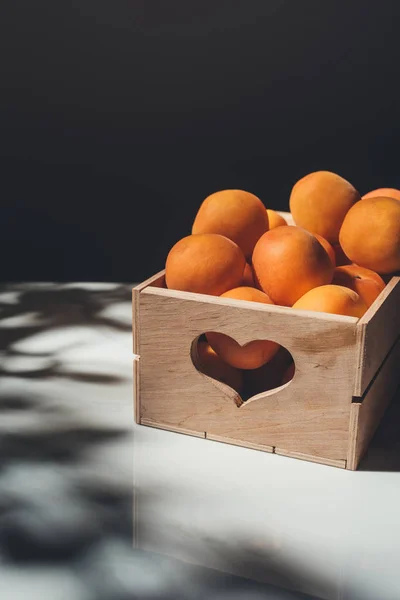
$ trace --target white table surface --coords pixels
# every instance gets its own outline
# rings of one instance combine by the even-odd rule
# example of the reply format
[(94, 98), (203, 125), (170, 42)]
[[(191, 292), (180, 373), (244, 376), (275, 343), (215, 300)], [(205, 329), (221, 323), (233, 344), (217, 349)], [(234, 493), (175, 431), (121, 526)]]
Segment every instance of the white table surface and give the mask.
[[(314, 596), (328, 600), (398, 600), (400, 596), (400, 401), (394, 401), (358, 473), (139, 426), (133, 426), (130, 286), (111, 284), (11, 284), (0, 291), (0, 599), (124, 600), (136, 594), (138, 598), (206, 598), (251, 600), (257, 598), (284, 600)], [(186, 565), (190, 562), (263, 582), (261, 586)], [(136, 551), (132, 547), (132, 498), (134, 506)], [(161, 553), (163, 560), (141, 550)]]

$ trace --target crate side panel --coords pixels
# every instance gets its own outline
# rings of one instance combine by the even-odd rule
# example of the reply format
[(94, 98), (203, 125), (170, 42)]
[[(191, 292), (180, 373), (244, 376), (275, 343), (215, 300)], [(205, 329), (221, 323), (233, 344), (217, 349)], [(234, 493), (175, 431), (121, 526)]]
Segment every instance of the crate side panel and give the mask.
[(400, 333), (400, 277), (393, 277), (374, 304), (360, 321), (357, 327), (358, 331), (358, 347), (359, 361), (355, 383), (354, 396), (361, 397), (385, 359)]
[[(336, 459), (345, 460), (347, 451), (351, 400), (354, 384), (356, 335), (354, 323), (325, 320), (314, 320), (308, 316), (272, 313), (178, 298), (148, 294), (140, 294), (140, 393), (141, 417), (158, 423), (238, 440), (264, 446), (278, 446), (290, 451)], [(269, 396), (247, 401), (240, 408), (206, 377), (195, 369), (191, 361), (190, 350), (193, 340), (202, 333), (211, 330), (223, 332), (245, 343), (253, 339), (272, 339), (284, 345), (293, 355), (296, 365), (296, 375), (290, 384)]]
[(400, 355), (400, 338), (398, 340), (373, 380), (361, 403), (355, 403), (358, 408), (358, 418), (356, 422), (356, 430), (352, 440), (353, 446), (349, 448), (349, 456), (353, 458), (349, 462), (349, 468), (356, 469), (371, 440), (388, 406), (393, 398), (400, 383), (400, 371), (399, 367)]

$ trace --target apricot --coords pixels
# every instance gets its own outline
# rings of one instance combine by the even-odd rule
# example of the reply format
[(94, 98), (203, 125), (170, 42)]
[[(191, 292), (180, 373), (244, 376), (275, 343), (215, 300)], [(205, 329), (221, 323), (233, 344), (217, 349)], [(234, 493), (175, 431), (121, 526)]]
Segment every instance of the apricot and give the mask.
[(385, 287), (385, 283), (379, 275), (373, 271), (357, 265), (347, 265), (338, 267), (335, 270), (332, 283), (338, 285), (346, 287), (355, 291), (369, 308), (372, 304)]
[(336, 266), (341, 266), (351, 264), (351, 263), (350, 259), (346, 256), (343, 250), (340, 245), (341, 244), (336, 244), (332, 246), (335, 253), (335, 258)]
[[(226, 362), (232, 366), (241, 369), (255, 369), (261, 366), (267, 362), (275, 355), (279, 348), (279, 344), (275, 342), (267, 340), (254, 340), (242, 346), (229, 336), (218, 332), (208, 332), (206, 335), (207, 340), (215, 352)], [(221, 297), (265, 303), (266, 304), (273, 304), (272, 300), (263, 292), (254, 288), (248, 287), (238, 287), (227, 292), (221, 295)]]
[(317, 234), (313, 234), (324, 248), (328, 255), (334, 267), (336, 266), (336, 255), (333, 247), (326, 239), (321, 236)]
[(253, 254), (252, 261), (256, 282), (265, 293), (278, 305), (291, 306), (308, 291), (315, 287), (331, 283), (334, 269), (333, 265), (327, 253), (315, 237), (304, 229), (294, 226), (279, 227), (264, 234), (257, 243)]
[(393, 198), (397, 200), (400, 200), (400, 190), (399, 190), (392, 188), (378, 188), (380, 189), (373, 190), (369, 192), (362, 197), (362, 199), (365, 199), (373, 197), (388, 197)]
[(340, 243), (345, 253), (352, 262), (381, 274), (388, 274), (400, 270), (400, 202), (393, 198), (383, 197), (377, 198), (366, 198), (353, 206), (345, 217), (340, 233)]
[(244, 371), (244, 395), (248, 397), (279, 387), (282, 383), (282, 379), (288, 367), (293, 360), (289, 351), (285, 348), (281, 346), (278, 351), (270, 361), (257, 369)]
[(225, 363), (214, 351), (206, 341), (199, 341), (197, 345), (197, 365), (201, 372), (213, 378), (226, 384), (239, 393), (242, 391), (243, 385), (243, 375), (241, 371)]
[(240, 190), (223, 190), (208, 196), (201, 205), (195, 218), (192, 229), (192, 234), (214, 233), (223, 235), (235, 242), (242, 250), (246, 258), (250, 258), (255, 245), (261, 235), (267, 231), (269, 227), (268, 215), (264, 205), (258, 197), (248, 192)]
[(250, 286), (240, 286), (221, 294), (221, 297), (226, 298), (230, 298), (251, 301), (269, 304), (274, 304), (274, 302), (262, 291)]
[(176, 243), (169, 252), (166, 263), (166, 284), (168, 288), (178, 290), (219, 296), (226, 291), (240, 285), (245, 267), (245, 259), (243, 253), (237, 245), (226, 237), (216, 234), (199, 234), (185, 237)]
[(345, 216), (350, 208), (360, 199), (360, 195), (354, 187), (346, 180), (334, 173), (326, 171), (319, 171), (307, 175), (298, 181), (293, 187), (290, 198), (290, 208), (295, 224), (315, 234), (319, 234), (331, 243), (337, 243), (340, 229)]
[(255, 284), (252, 267), (249, 263), (246, 263), (241, 283), (242, 286), (253, 287), (255, 286)]
[(351, 316), (361, 318), (366, 311), (368, 307), (356, 292), (344, 286), (332, 285), (324, 285), (313, 289), (308, 292), (297, 301), (293, 306), (294, 309), (322, 312), (341, 315)]
[(287, 226), (288, 224), (284, 218), (277, 212), (271, 209), (267, 209), (268, 216), (269, 222), (269, 229), (271, 230), (277, 227), (283, 226)]
[(281, 385), (283, 385), (287, 383), (293, 379), (295, 371), (295, 364), (293, 361), (287, 368), (283, 376), (281, 381)]

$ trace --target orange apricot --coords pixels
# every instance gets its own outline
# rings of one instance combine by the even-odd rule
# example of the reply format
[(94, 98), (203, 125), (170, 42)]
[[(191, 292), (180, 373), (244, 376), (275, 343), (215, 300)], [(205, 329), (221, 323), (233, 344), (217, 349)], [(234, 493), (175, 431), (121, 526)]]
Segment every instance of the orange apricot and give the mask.
[(247, 286), (240, 286), (230, 290), (222, 294), (221, 293), (221, 297), (251, 301), (269, 304), (274, 304), (274, 302), (269, 298), (267, 294), (253, 287)]
[(324, 238), (318, 234), (314, 234), (314, 235), (320, 243), (323, 246), (332, 262), (334, 267), (336, 266), (336, 256), (335, 251), (332, 245)]
[(234, 367), (241, 369), (256, 369), (269, 361), (277, 351), (279, 347), (278, 343), (268, 340), (254, 340), (242, 346), (231, 337), (218, 332), (207, 332), (206, 336), (209, 343), (214, 350), (225, 362)]
[(372, 304), (385, 287), (385, 283), (379, 275), (373, 271), (357, 265), (346, 265), (344, 266), (336, 267), (332, 283), (338, 285), (346, 287), (353, 290), (357, 293), (369, 308)]
[(302, 228), (292, 226), (288, 227), (279, 227), (264, 234), (257, 243), (253, 254), (252, 261), (256, 282), (265, 293), (278, 305), (291, 306), (308, 291), (315, 287), (331, 283), (334, 269), (333, 265), (326, 251), (314, 236)]
[(235, 242), (242, 250), (246, 258), (250, 258), (255, 245), (258, 240), (269, 228), (268, 215), (264, 205), (258, 197), (246, 191), (240, 190), (224, 190), (212, 194), (205, 199), (201, 205), (195, 218), (192, 229), (192, 234), (214, 233), (223, 235)]
[(346, 215), (340, 231), (340, 243), (345, 253), (352, 262), (381, 274), (388, 274), (400, 270), (400, 202), (394, 198), (382, 197), (366, 198), (353, 206)]
[(240, 285), (245, 267), (245, 258), (239, 247), (229, 239), (221, 235), (215, 234), (200, 234), (188, 236), (177, 242), (169, 252), (166, 263), (166, 284), (168, 288), (178, 290), (219, 296), (226, 291)]
[(301, 297), (293, 306), (294, 309), (322, 312), (340, 315), (351, 316), (361, 318), (366, 311), (368, 307), (356, 292), (346, 287), (332, 284), (314, 288)]
[(197, 364), (200, 371), (210, 377), (226, 384), (239, 393), (242, 391), (243, 385), (243, 376), (241, 371), (229, 365), (220, 358), (206, 341), (199, 341), (197, 345)]
[(360, 198), (359, 193), (349, 182), (338, 175), (327, 171), (318, 171), (307, 175), (298, 181), (293, 187), (290, 198), (290, 209), (296, 225), (301, 227), (315, 234), (319, 234), (331, 243), (337, 243), (341, 225), (347, 212)]
[[(241, 369), (255, 369), (261, 366), (267, 362), (275, 355), (279, 348), (279, 344), (269, 340), (254, 340), (242, 346), (229, 336), (218, 332), (206, 332), (207, 340), (215, 352), (226, 362), (232, 366)], [(220, 296), (224, 298), (231, 298), (259, 302), (267, 304), (273, 304), (272, 300), (263, 292), (254, 288), (248, 287), (239, 287), (226, 292)]]
[(284, 218), (277, 212), (276, 211), (271, 209), (267, 209), (268, 216), (269, 222), (269, 229), (271, 230), (277, 227), (283, 226), (287, 226), (288, 224)]
[(393, 198), (397, 200), (400, 200), (400, 190), (399, 190), (392, 188), (378, 188), (380, 189), (373, 190), (369, 192), (362, 197), (362, 199), (365, 199), (373, 197), (388, 197)]

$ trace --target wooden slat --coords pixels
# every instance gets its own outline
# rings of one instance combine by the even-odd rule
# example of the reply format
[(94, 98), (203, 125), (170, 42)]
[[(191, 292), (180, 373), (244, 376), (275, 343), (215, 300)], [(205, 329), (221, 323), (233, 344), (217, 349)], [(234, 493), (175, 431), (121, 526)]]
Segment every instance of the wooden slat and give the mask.
[(168, 424), (161, 423), (155, 422), (149, 419), (142, 418), (140, 422), (141, 425), (147, 426), (155, 428), (183, 434), (202, 438), (206, 438), (205, 432), (200, 432), (180, 427), (172, 427)]
[[(133, 337), (133, 354), (138, 356), (140, 345), (140, 323), (139, 314), (140, 294), (138, 289), (134, 288), (132, 291), (132, 315)], [(140, 372), (139, 361), (133, 358), (133, 390), (134, 412), (134, 419), (136, 423), (140, 423), (140, 391), (139, 393), (140, 386), (139, 382), (140, 378)]]
[(348, 451), (346, 468), (349, 470), (356, 470), (357, 466), (356, 445), (358, 428), (359, 420), (359, 414), (361, 406), (361, 403), (353, 403), (351, 407), (350, 415), (349, 428), (349, 444)]
[(150, 286), (157, 287), (158, 287), (163, 283), (165, 276), (165, 269), (160, 271), (159, 272), (133, 288), (135, 291), (139, 292)]
[[(326, 321), (330, 323), (353, 324), (357, 324), (360, 320), (355, 317), (303, 310), (296, 309), (289, 307), (265, 304), (257, 302), (234, 299), (169, 289), (165, 288), (148, 287), (142, 291), (142, 297), (150, 295), (185, 301), (190, 301), (217, 306), (225, 306), (229, 307), (249, 310), (255, 312), (263, 312), (273, 316), (264, 318), (270, 318), (277, 319), (281, 323), (288, 319), (287, 323), (301, 323), (302, 328), (306, 320), (308, 324), (307, 327), (318, 328), (318, 325), (313, 326), (313, 323), (318, 323), (322, 321)], [(276, 315), (281, 315), (279, 319)]]
[(254, 444), (250, 442), (236, 439), (237, 438), (231, 438), (210, 434), (206, 434), (206, 438), (209, 440), (225, 443), (262, 451), (270, 453), (274, 453), (274, 447), (260, 444)]
[(357, 340), (358, 366), (356, 371), (355, 386), (353, 396), (361, 397), (385, 358), (400, 332), (400, 277), (393, 277), (371, 307), (359, 321), (357, 328)]
[(347, 468), (352, 470), (356, 469), (372, 438), (377, 428), (386, 409), (390, 403), (400, 383), (400, 371), (399, 367), (400, 355), (400, 340), (399, 338), (368, 388), (364, 397), (360, 403), (353, 403), (352, 407), (350, 423), (350, 436)]
[(275, 448), (275, 454), (288, 457), (326, 465), (340, 468), (345, 469), (346, 467), (346, 460), (335, 460), (328, 458), (317, 456), (310, 455), (302, 453), (289, 451), (278, 448)]
[[(140, 317), (139, 319), (140, 292), (149, 286), (153, 286), (157, 287), (162, 285), (165, 279), (165, 271), (164, 269), (136, 286), (132, 290), (132, 331), (133, 335), (132, 339), (133, 347), (133, 354), (138, 356), (140, 345)], [(139, 362), (136, 358), (133, 362), (133, 384), (134, 418), (136, 423), (140, 423), (140, 385), (139, 381), (140, 377), (140, 367)]]

